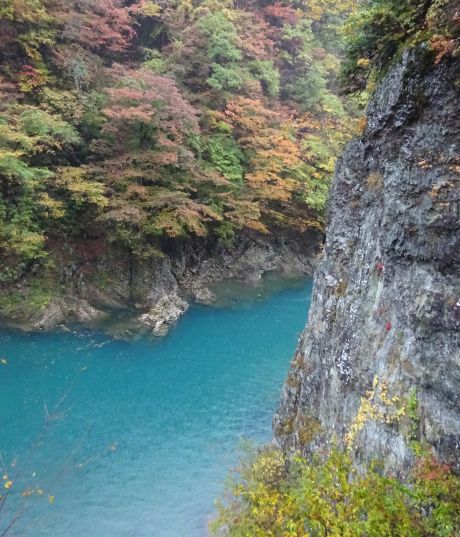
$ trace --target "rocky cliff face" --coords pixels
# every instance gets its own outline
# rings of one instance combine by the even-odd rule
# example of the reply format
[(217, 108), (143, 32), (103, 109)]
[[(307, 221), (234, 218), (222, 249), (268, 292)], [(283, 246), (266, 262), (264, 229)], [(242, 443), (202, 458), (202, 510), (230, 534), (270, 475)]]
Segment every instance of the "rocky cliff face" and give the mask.
[(274, 421), (275, 434), (285, 449), (300, 449), (307, 453), (328, 448), (333, 441), (349, 449), (358, 462), (378, 457), (384, 459), (388, 470), (404, 471), (412, 463), (414, 442), (422, 441), (442, 460), (460, 470), (460, 356), (459, 351), (460, 305), (460, 64), (458, 60), (423, 68), (423, 50), (405, 55), (381, 83), (369, 108), (367, 128), (363, 136), (350, 144), (337, 168), (331, 195), (326, 245), (315, 279), (314, 297), (307, 328), (301, 338), (284, 390), (281, 407)]

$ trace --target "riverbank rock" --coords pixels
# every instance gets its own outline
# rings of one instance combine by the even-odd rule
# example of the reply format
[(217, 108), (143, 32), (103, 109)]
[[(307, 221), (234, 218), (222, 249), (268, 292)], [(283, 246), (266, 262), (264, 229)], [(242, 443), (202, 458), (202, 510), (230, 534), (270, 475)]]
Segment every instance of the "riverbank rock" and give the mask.
[(207, 305), (212, 304), (216, 298), (210, 287), (217, 282), (230, 279), (255, 282), (268, 272), (311, 275), (323, 237), (320, 233), (312, 232), (301, 237), (289, 238), (252, 235), (241, 236), (231, 248), (218, 243), (203, 240), (176, 245), (170, 252), (147, 259), (136, 258), (114, 245), (102, 245), (96, 240), (87, 239), (84, 245), (57, 245), (55, 255), (62, 260), (60, 271), (42, 276), (48, 282), (45, 290), (39, 292), (49, 299), (46, 306), (36, 312), (34, 303), (28, 305), (27, 298), (34, 285), (34, 279), (20, 283), (21, 303), (16, 300), (16, 290), (12, 290), (12, 306), (7, 313), (0, 312), (0, 319), (13, 326), (28, 330), (53, 330), (67, 324), (76, 324), (89, 328), (100, 328), (120, 338), (130, 339), (146, 332), (155, 335), (164, 335), (187, 310), (191, 302)]
[(53, 301), (46, 307), (39, 317), (39, 318), (33, 325), (35, 329), (40, 330), (49, 330), (61, 324), (65, 321), (65, 315), (59, 301)]
[(98, 324), (107, 319), (108, 313), (96, 308), (92, 306), (85, 300), (76, 298), (71, 296), (64, 299), (58, 299), (51, 302), (40, 315), (38, 320), (33, 324), (33, 328), (40, 330), (50, 330), (66, 322), (77, 323), (89, 327), (96, 327)]
[(157, 303), (151, 308), (149, 312), (139, 316), (138, 319), (142, 326), (144, 326), (148, 328), (154, 336), (164, 336), (169, 330), (189, 308), (189, 304), (183, 300), (176, 294), (174, 295), (167, 295), (159, 299)]
[(460, 84), (460, 61), (447, 60), (421, 71), (425, 64), (422, 50), (406, 54), (381, 83), (370, 106), (367, 128), (363, 136), (350, 144), (337, 168), (331, 193), (325, 251), (316, 272), (313, 299), (308, 325), (301, 339), (284, 389), (281, 406), (274, 420), (275, 435), (285, 450), (300, 450), (307, 454), (327, 450), (334, 442), (351, 452), (357, 463), (377, 458), (384, 459), (387, 470), (404, 473), (414, 461), (413, 442), (420, 442), (442, 461), (460, 471), (460, 358), (459, 341), (460, 317)]

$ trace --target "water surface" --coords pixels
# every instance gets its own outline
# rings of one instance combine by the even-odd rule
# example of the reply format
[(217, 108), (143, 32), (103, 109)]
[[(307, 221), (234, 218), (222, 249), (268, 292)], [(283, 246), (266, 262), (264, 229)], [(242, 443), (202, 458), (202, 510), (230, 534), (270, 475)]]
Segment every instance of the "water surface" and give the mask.
[(244, 437), (263, 443), (271, 438), (271, 420), (298, 336), (305, 322), (311, 287), (311, 282), (295, 282), (285, 288), (272, 280), (268, 285), (249, 288), (230, 286), (222, 288), (219, 308), (194, 307), (166, 338), (155, 342), (144, 340), (130, 343), (111, 340), (102, 334), (81, 333), (25, 335), (0, 331), (0, 446), (3, 484), (14, 481), (0, 515), (0, 534), (16, 514), (22, 515), (9, 535), (30, 537), (205, 537), (215, 498), (221, 493), (228, 469), (237, 463), (239, 441)]

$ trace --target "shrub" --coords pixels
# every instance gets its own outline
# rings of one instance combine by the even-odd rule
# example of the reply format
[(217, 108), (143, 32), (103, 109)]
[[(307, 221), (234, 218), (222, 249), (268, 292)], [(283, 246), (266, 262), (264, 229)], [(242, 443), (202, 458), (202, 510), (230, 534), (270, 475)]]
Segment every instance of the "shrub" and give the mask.
[(364, 89), (369, 78), (378, 78), (401, 52), (409, 47), (423, 43), (428, 44), (437, 63), (446, 55), (457, 55), (460, 49), (460, 30), (457, 0), (409, 0), (402, 2), (395, 0), (366, 0), (355, 15), (350, 20), (347, 27), (348, 40), (347, 59), (343, 66), (342, 77), (347, 90), (352, 91)]
[(410, 537), (454, 537), (460, 535), (460, 478), (452, 473), (449, 467), (430, 457), (420, 459), (408, 480), (404, 483), (395, 477), (383, 475), (381, 464), (374, 463), (359, 471), (354, 467), (348, 454), (335, 450), (323, 461), (316, 457), (309, 461), (299, 455), (288, 461), (279, 449), (266, 448), (244, 460), (237, 478), (229, 486), (230, 499), (218, 505), (219, 515), (211, 527), (215, 534), (222, 532), (230, 537)]

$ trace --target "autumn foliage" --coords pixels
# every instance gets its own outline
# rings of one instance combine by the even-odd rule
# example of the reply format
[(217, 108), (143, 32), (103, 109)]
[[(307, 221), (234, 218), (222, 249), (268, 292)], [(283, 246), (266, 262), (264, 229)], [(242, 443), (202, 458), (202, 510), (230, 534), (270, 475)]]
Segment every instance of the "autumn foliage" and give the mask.
[(334, 90), (340, 49), (336, 28), (353, 6), (350, 1), (340, 7), (326, 0), (308, 2), (251, 0), (237, 1), (125, 0), (6, 0), (0, 4), (0, 224), (0, 282), (10, 282), (52, 254), (51, 243), (88, 236), (121, 244), (136, 256), (157, 255), (168, 241), (182, 238), (210, 236), (229, 243), (245, 229), (265, 233), (293, 233), (322, 228), (327, 190), (335, 159), (352, 130), (350, 116)]
[(346, 88), (350, 91), (362, 90), (370, 81), (372, 86), (386, 71), (393, 61), (397, 61), (406, 49), (418, 47), (430, 58), (426, 65), (438, 64), (445, 58), (459, 57), (460, 51), (460, 13), (458, 0), (408, 0), (404, 2), (393, 0), (367, 0), (362, 2), (347, 24), (347, 59), (344, 63), (342, 75)]
[(413, 472), (403, 481), (392, 475), (385, 475), (382, 463), (364, 464), (357, 470), (348, 454), (334, 449), (326, 458), (315, 457), (309, 460), (298, 455), (289, 460), (281, 451), (271, 448), (266, 448), (257, 453), (252, 453), (244, 459), (235, 478), (230, 481), (229, 494), (219, 506), (219, 516), (212, 526), (217, 536), (223, 531), (230, 537), (307, 537), (320, 536), (343, 537), (458, 537), (460, 533), (460, 478), (446, 465), (441, 464), (431, 456), (420, 458)]

